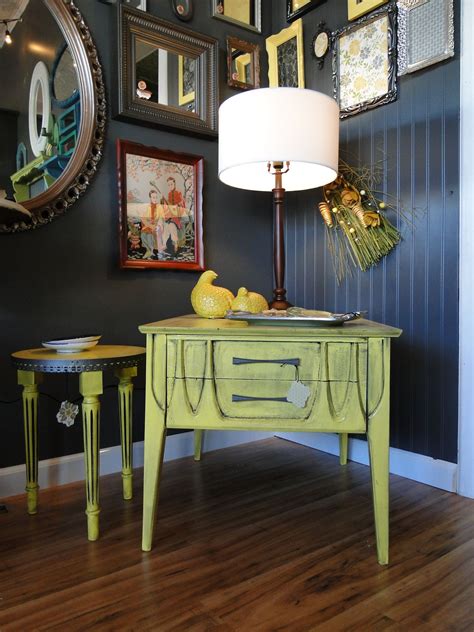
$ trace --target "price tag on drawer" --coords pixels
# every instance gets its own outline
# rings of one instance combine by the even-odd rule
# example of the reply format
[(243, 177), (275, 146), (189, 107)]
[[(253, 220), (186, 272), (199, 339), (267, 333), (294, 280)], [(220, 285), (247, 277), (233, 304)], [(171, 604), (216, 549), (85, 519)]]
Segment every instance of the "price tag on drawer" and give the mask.
[(288, 392), (287, 397), (287, 401), (291, 403), (300, 408), (304, 408), (309, 397), (310, 393), (310, 388), (301, 382), (299, 381), (293, 381)]

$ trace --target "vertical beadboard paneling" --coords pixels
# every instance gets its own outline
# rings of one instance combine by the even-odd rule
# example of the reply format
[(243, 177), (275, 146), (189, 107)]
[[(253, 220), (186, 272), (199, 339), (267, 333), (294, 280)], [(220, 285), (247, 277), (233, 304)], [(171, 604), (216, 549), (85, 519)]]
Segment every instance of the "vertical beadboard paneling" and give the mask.
[[(404, 335), (393, 344), (392, 379), (392, 446), (452, 462), (457, 460), (458, 273), (459, 173), (459, 55), (453, 59), (399, 79), (399, 97), (396, 102), (341, 121), (341, 150), (351, 164), (370, 164), (384, 158), (384, 173), (379, 189), (417, 211), (414, 226), (398, 223), (403, 239), (399, 246), (376, 267), (364, 273), (357, 271), (338, 287), (326, 242), (326, 232), (316, 205), (322, 198), (320, 190), (289, 194), (287, 198), (287, 247), (288, 265), (287, 284), (289, 299), (296, 305), (338, 311), (367, 308), (369, 318), (402, 327)], [(346, 1), (325, 3), (303, 17), (305, 46), (305, 78), (307, 87), (332, 94), (331, 59), (327, 58), (322, 72), (309, 54), (311, 41), (319, 22), (324, 19), (333, 31), (347, 22)], [(273, 33), (285, 26), (286, 0), (275, 0), (273, 4)]]

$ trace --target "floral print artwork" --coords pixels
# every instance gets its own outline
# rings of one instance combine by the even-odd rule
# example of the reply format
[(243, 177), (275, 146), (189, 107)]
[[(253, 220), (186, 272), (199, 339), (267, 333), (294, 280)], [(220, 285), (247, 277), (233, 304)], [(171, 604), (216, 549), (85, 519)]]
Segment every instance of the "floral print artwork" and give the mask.
[(385, 95), (389, 90), (388, 50), (389, 46), (388, 31), (389, 18), (385, 15), (340, 37), (339, 42), (339, 103), (341, 110), (343, 110)]

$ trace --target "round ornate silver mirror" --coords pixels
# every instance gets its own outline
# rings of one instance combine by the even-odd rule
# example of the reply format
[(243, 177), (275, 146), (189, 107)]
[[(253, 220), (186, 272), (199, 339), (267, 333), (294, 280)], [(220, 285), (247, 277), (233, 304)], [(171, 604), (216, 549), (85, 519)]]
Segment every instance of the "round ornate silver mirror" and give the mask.
[[(6, 4), (22, 11), (22, 20), (17, 22), (12, 30), (13, 43), (3, 45), (0, 36), (0, 74), (3, 84), (9, 88), (0, 92), (0, 127), (6, 131), (0, 150), (0, 232), (11, 233), (35, 228), (46, 224), (66, 211), (84, 192), (95, 173), (102, 154), (106, 116), (105, 95), (101, 67), (89, 30), (73, 0), (37, 0), (29, 2), (20, 1)], [(8, 21), (20, 15), (2, 15), (8, 9), (0, 7), (0, 19)]]

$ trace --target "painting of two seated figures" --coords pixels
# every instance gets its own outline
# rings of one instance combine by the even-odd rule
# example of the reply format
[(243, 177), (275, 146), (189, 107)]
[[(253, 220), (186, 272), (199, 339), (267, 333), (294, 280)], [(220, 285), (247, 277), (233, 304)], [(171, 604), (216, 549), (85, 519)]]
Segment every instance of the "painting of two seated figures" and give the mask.
[(132, 260), (167, 261), (179, 262), (194, 261), (195, 257), (194, 206), (194, 187), (193, 167), (189, 165), (127, 154), (127, 222), (128, 226), (127, 245), (127, 257)]

